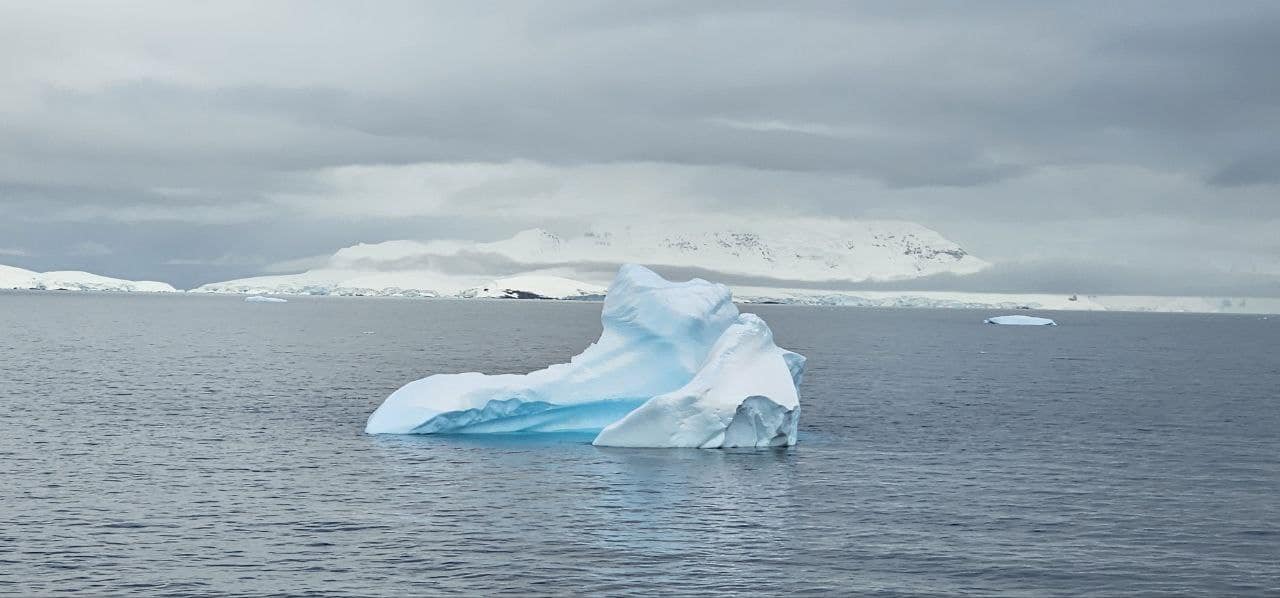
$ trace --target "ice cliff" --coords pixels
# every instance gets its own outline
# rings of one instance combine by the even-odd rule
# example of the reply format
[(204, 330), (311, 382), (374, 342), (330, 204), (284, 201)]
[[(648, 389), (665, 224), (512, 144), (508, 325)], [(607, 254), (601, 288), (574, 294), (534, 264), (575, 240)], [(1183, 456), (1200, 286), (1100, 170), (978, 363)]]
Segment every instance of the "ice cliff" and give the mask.
[(576, 431), (599, 432), (593, 443), (602, 446), (719, 448), (794, 445), (799, 413), (798, 388), (804, 368), (804, 357), (777, 347), (765, 322), (753, 314), (739, 314), (726, 286), (698, 279), (673, 283), (638, 265), (624, 265), (607, 291), (602, 313), (603, 332), (599, 340), (568, 362), (523, 375), (489, 375), (473, 373), (433, 375), (410, 383), (393, 393), (371, 416), (365, 430), (369, 433), (478, 433)]

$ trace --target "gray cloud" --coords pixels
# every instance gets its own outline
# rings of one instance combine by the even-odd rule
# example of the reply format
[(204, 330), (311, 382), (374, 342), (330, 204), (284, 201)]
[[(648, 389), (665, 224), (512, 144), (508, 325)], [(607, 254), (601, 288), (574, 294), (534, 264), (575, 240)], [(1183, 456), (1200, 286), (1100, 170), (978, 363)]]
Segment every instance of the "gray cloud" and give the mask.
[[(1280, 226), (1280, 146), (1275, 123), (1280, 122), (1280, 6), (1244, 1), (1221, 5), (1190, 2), (925, 4), (920, 3), (572, 2), (484, 5), (385, 2), (369, 8), (339, 3), (46, 3), (0, 7), (0, 51), (9, 66), (0, 77), (0, 246), (24, 248), (6, 262), (37, 267), (86, 267), (185, 284), (256, 273), (268, 265), (323, 254), (355, 241), (454, 236), (494, 239), (524, 226), (576, 221), (650, 205), (711, 215), (723, 212), (918, 219), (1003, 267), (1013, 286), (1116, 288), (1109, 272), (1131, 268), (1151, 273), (1149, 287), (1167, 292), (1201, 287), (1164, 281), (1223, 276), (1211, 286), (1267, 290), (1280, 258), (1266, 237)], [(1089, 260), (1056, 282), (1016, 264)], [(469, 164), (488, 178), (451, 186), (437, 182)], [(113, 249), (110, 255), (70, 255), (63, 248), (90, 241)], [(375, 168), (355, 184), (339, 176), (355, 165)], [(962, 283), (1004, 285), (994, 274)]]
[(1212, 175), (1209, 179), (1209, 183), (1216, 186), (1229, 187), (1256, 185), (1273, 185), (1280, 184), (1280, 141), (1276, 141), (1277, 147), (1268, 152), (1245, 156), (1227, 165)]

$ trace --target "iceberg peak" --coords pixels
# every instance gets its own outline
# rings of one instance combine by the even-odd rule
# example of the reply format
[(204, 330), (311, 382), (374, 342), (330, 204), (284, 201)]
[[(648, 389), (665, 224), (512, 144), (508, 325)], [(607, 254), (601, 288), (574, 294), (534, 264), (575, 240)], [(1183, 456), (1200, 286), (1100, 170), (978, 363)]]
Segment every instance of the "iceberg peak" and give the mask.
[(365, 430), (369, 433), (454, 433), (580, 431), (598, 432), (594, 444), (607, 446), (676, 447), (787, 446), (795, 443), (799, 409), (797, 388), (804, 369), (804, 357), (777, 347), (766, 323), (755, 314), (739, 314), (728, 287), (699, 279), (671, 282), (641, 265), (622, 265), (607, 292), (602, 311), (603, 332), (600, 339), (568, 362), (522, 375), (489, 375), (473, 373), (433, 375), (410, 383), (393, 393), (371, 416)]

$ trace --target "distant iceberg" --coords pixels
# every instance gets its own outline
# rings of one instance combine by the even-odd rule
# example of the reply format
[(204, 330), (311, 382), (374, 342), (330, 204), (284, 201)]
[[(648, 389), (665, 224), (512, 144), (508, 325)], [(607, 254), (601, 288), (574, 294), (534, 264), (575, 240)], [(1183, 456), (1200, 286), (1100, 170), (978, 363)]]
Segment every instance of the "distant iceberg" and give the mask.
[(998, 316), (986, 319), (983, 323), (1002, 325), (1018, 325), (1041, 326), (1057, 326), (1056, 322), (1052, 319), (1021, 315), (1008, 315), (1006, 316)]
[(253, 295), (246, 297), (243, 301), (248, 302), (278, 303), (284, 303), (288, 300), (281, 298)]
[(594, 444), (603, 446), (723, 448), (794, 445), (799, 414), (798, 388), (804, 369), (805, 357), (777, 347), (765, 322), (753, 314), (739, 314), (726, 286), (696, 279), (680, 283), (668, 281), (642, 266), (624, 265), (607, 291), (602, 313), (603, 332), (599, 340), (568, 362), (523, 375), (489, 375), (473, 373), (435, 375), (412, 382), (393, 393), (369, 418), (365, 432), (377, 434), (476, 433), (587, 431), (597, 433)]

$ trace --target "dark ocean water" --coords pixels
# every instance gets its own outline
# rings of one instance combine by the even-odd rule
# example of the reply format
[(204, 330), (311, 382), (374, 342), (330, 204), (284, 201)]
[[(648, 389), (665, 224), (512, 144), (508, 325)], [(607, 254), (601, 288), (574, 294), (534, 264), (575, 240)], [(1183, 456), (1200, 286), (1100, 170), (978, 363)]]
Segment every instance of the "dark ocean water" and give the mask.
[(799, 445), (788, 450), (632, 450), (592, 448), (585, 437), (371, 437), (361, 433), (367, 415), (400, 384), (428, 374), (460, 371), (523, 372), (567, 359), (599, 334), (599, 304), (320, 298), (250, 305), (235, 297), (7, 293), (0, 303), (0, 594), (268, 595), (737, 595), (1280, 595), (1280, 317), (1059, 313), (1057, 328), (983, 326), (990, 312), (756, 306), (782, 345), (809, 356)]

